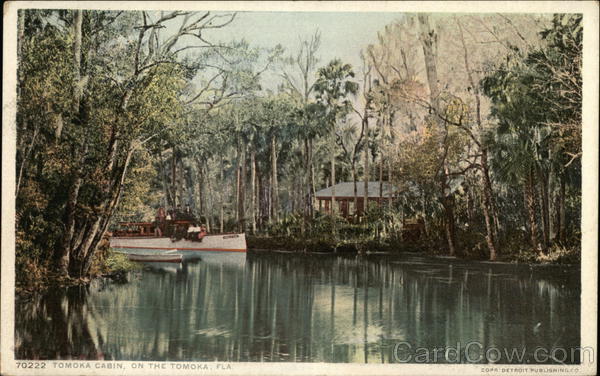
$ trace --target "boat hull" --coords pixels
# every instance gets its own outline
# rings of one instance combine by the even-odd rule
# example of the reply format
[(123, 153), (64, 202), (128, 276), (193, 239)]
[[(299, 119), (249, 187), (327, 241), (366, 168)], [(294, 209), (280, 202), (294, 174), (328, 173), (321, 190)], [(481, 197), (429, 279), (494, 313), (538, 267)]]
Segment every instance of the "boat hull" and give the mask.
[(246, 243), (245, 234), (231, 234), (207, 235), (200, 241), (181, 240), (173, 241), (169, 238), (165, 237), (110, 237), (110, 247), (125, 253), (135, 255), (175, 255), (180, 254), (186, 259), (200, 259), (204, 261), (234, 261), (245, 260), (247, 248)]
[(183, 256), (179, 254), (128, 254), (128, 258), (130, 261), (145, 262), (171, 263), (181, 263)]

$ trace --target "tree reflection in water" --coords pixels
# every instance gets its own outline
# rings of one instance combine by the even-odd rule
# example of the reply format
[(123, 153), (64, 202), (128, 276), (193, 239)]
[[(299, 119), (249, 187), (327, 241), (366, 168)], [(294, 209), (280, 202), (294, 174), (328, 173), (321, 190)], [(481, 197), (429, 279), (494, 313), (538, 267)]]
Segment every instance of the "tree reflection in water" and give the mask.
[(24, 302), (17, 303), (17, 313), (15, 317), (16, 335), (15, 339), (16, 345), (15, 357), (19, 359), (103, 359), (101, 338), (95, 338), (90, 330), (89, 324), (94, 314), (88, 308), (87, 298), (88, 288), (84, 287), (50, 289), (46, 295), (35, 296)]
[[(396, 362), (394, 347), (399, 342), (410, 343), (413, 349), (424, 347), (430, 349), (463, 346), (474, 340), (482, 344), (471, 349), (470, 359), (475, 359), (489, 347), (527, 349), (529, 357), (537, 346), (571, 348), (579, 345), (579, 269), (563, 267), (532, 268), (524, 266), (463, 262), (404, 256), (394, 259), (379, 257), (344, 257), (329, 255), (249, 254), (245, 265), (186, 263), (180, 268), (149, 270), (130, 275), (130, 282), (122, 285), (98, 281), (88, 288), (57, 289), (28, 301), (18, 301), (16, 307), (16, 356), (20, 359), (100, 359), (131, 360), (360, 362), (381, 363)], [(446, 362), (442, 356), (428, 361)], [(464, 362), (467, 354), (462, 353), (457, 356)], [(402, 359), (410, 353), (398, 352)], [(499, 363), (510, 362), (504, 358)]]

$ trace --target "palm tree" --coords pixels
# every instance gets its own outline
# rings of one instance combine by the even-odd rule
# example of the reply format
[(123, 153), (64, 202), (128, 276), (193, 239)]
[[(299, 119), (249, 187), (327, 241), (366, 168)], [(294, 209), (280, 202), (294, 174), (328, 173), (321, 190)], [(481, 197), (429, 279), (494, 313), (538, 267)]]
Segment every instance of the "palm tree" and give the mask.
[[(318, 77), (315, 83), (315, 88), (317, 101), (323, 105), (326, 111), (325, 118), (327, 125), (330, 129), (331, 176), (332, 196), (332, 214), (335, 218), (335, 167), (336, 125), (338, 121), (346, 117), (352, 107), (347, 96), (354, 95), (358, 92), (358, 83), (351, 80), (355, 75), (351, 65), (342, 63), (340, 59), (334, 59), (327, 65), (318, 70)], [(332, 227), (334, 236), (336, 232), (335, 220), (334, 218)]]
[(530, 241), (532, 249), (539, 251), (538, 228), (536, 217), (536, 206), (537, 198), (535, 173), (535, 165), (531, 150), (531, 140), (524, 135), (510, 132), (511, 133), (499, 133), (490, 150), (493, 156), (492, 161), (492, 166), (499, 181), (510, 186), (522, 185), (524, 204), (526, 210), (526, 214)]
[(546, 171), (548, 167), (547, 142), (545, 134), (547, 127), (543, 125), (543, 115), (537, 108), (544, 108), (541, 102), (536, 102), (536, 96), (531, 94), (528, 82), (526, 68), (517, 64), (513, 70), (520, 71), (522, 75), (507, 75), (507, 70), (501, 71), (484, 79), (483, 84), (484, 92), (493, 100), (492, 114), (499, 119), (499, 124), (496, 130), (497, 139), (493, 147), (496, 156), (492, 162), (496, 167), (499, 177), (510, 183), (515, 183), (519, 181), (523, 184), (525, 205), (527, 209), (531, 246), (536, 250), (541, 251), (545, 250), (548, 244), (548, 225), (544, 218), (546, 202), (542, 202), (542, 219), (544, 240), (541, 245), (538, 241), (536, 215), (537, 189), (537, 181), (547, 179)]

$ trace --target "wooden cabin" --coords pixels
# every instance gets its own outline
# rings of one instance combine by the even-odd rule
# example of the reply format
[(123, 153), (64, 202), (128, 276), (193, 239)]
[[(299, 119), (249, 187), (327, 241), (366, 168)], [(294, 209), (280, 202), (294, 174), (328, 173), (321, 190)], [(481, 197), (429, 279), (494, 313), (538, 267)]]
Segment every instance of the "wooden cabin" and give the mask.
[[(335, 185), (335, 201), (338, 206), (336, 211), (347, 219), (359, 218), (363, 215), (365, 207), (364, 203), (365, 189), (364, 181), (357, 182), (357, 204), (354, 208), (354, 182), (342, 182)], [(388, 182), (382, 182), (381, 187), (379, 181), (368, 182), (368, 201), (380, 204), (388, 202), (396, 196), (397, 189)], [(324, 211), (331, 214), (333, 188), (331, 186), (316, 192), (315, 197), (318, 202), (319, 211)]]

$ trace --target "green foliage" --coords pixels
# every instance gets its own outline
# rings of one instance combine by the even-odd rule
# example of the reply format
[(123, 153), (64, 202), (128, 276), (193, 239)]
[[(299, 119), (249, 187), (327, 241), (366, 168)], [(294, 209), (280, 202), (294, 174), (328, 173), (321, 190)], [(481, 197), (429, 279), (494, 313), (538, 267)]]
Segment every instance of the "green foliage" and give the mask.
[[(546, 43), (523, 56), (517, 52), (504, 62), (499, 69), (486, 77), (481, 82), (484, 92), (492, 101), (491, 114), (498, 122), (497, 133), (489, 140), (490, 150), (493, 154), (492, 165), (496, 176), (502, 183), (520, 186), (527, 180), (537, 186), (537, 181), (552, 183), (553, 175), (565, 181), (571, 194), (564, 200), (580, 196), (581, 118), (582, 81), (581, 74), (582, 32), (581, 15), (554, 15), (551, 26), (540, 33)], [(573, 219), (571, 228), (576, 228), (579, 222), (580, 207), (563, 204)]]
[(492, 115), (499, 120), (499, 135), (511, 133), (522, 139), (522, 145), (517, 150), (528, 149), (532, 157), (521, 160), (540, 163), (549, 158), (549, 151), (553, 151), (553, 158), (564, 165), (570, 160), (579, 156), (581, 149), (581, 111), (582, 89), (581, 66), (582, 38), (581, 15), (555, 15), (552, 22), (552, 27), (540, 33), (548, 44), (522, 57), (517, 55), (501, 66), (499, 70), (483, 79), (482, 84), (484, 91), (492, 100)]
[(122, 253), (116, 252), (114, 250), (110, 249), (104, 261), (104, 265), (106, 269), (106, 274), (122, 273), (140, 269), (141, 268), (140, 264), (130, 261), (126, 255)]
[[(83, 11), (81, 65), (76, 69), (74, 60), (74, 11), (27, 10), (19, 59), (17, 129), (17, 172), (20, 182), (17, 198), (17, 273), (31, 276), (26, 285), (45, 278), (65, 244), (76, 249), (89, 235), (95, 244), (101, 243), (102, 230), (91, 236), (94, 224), (128, 220), (152, 220), (158, 205), (192, 203), (192, 209), (215, 229), (223, 217), (224, 231), (237, 231), (240, 207), (243, 219), (256, 218), (259, 232), (294, 238), (303, 232), (306, 239), (331, 245), (363, 241), (402, 247), (409, 245), (402, 237), (403, 220), (424, 220), (428, 233), (413, 243), (441, 250), (445, 219), (440, 197), (452, 198), (458, 237), (467, 257), (481, 257), (485, 253), (481, 153), (489, 152), (492, 194), (507, 257), (520, 258), (518, 243), (528, 242), (522, 187), (532, 172), (537, 193), (545, 180), (556, 193), (561, 181), (566, 181), (564, 203), (567, 232), (557, 243), (568, 250), (551, 249), (544, 260), (524, 249), (532, 262), (568, 260), (579, 241), (581, 128), (581, 14), (555, 15), (547, 29), (541, 32), (541, 43), (527, 51), (508, 40), (503, 59), (483, 58), (467, 48), (461, 60), (471, 58), (471, 71), (486, 75), (480, 83), (486, 97), (477, 102), (455, 55), (440, 43), (439, 60), (440, 98), (435, 98), (441, 114), (431, 112), (421, 74), (418, 34), (413, 33), (414, 24), (397, 24), (382, 35), (377, 46), (369, 46), (360, 81), (352, 66), (336, 59), (317, 69), (318, 32), (295, 56), (307, 58), (305, 67), (292, 57), (284, 63), (299, 65), (302, 86), (288, 77), (278, 93), (265, 90), (261, 78), (283, 54), (282, 48), (260, 49), (243, 40), (201, 48), (181, 57), (174, 50), (178, 38), (141, 26), (160, 17), (158, 12)], [(369, 207), (362, 223), (352, 224), (340, 217), (316, 213), (310, 219), (304, 211), (309, 189), (330, 185), (332, 159), (338, 181), (364, 177), (390, 179), (400, 188), (393, 206)], [(366, 142), (358, 142), (360, 120), (352, 110), (362, 105), (370, 128)], [(95, 262), (119, 269), (124, 261), (101, 250)], [(365, 147), (370, 159), (370, 172), (360, 165)], [(81, 182), (74, 205), (68, 203), (77, 182)], [(65, 242), (70, 216), (76, 232)], [(362, 82), (364, 98), (355, 98), (360, 88)], [(449, 20), (442, 30), (452, 33)], [(274, 192), (274, 174), (278, 180), (278, 192)], [(83, 89), (77, 106), (76, 89)], [(330, 239), (335, 228), (339, 240)], [(274, 213), (283, 213), (276, 223)], [(535, 220), (541, 221), (538, 207)]]
[[(150, 206), (159, 200), (151, 194), (150, 182), (157, 176), (147, 151), (156, 146), (153, 140), (184, 124), (184, 94), (193, 76), (201, 67), (187, 65), (171, 49), (174, 44), (159, 46), (159, 38), (138, 26), (156, 16), (139, 12), (85, 11), (48, 11), (26, 10), (24, 16), (24, 37), (20, 46), (17, 124), (18, 131), (17, 164), (19, 183), (17, 199), (17, 226), (23, 241), (22, 254), (51, 264), (67, 255), (70, 273), (87, 275), (90, 261), (123, 195), (120, 218), (148, 218)], [(74, 25), (77, 14), (81, 14), (82, 23), (79, 46)], [(183, 35), (175, 35), (171, 41), (175, 42)], [(75, 53), (79, 61), (73, 59)]]
[(342, 63), (339, 59), (334, 59), (327, 65), (318, 70), (318, 78), (314, 85), (317, 101), (325, 107), (327, 120), (333, 127), (337, 120), (341, 119), (349, 113), (351, 109), (351, 104), (348, 98), (349, 95), (355, 95), (358, 91), (358, 83), (352, 81), (355, 75), (351, 65)]
[(125, 181), (124, 192), (117, 212), (114, 218), (114, 222), (123, 221), (153, 221), (155, 214), (154, 208), (160, 206), (160, 193), (155, 190), (152, 185), (153, 181), (158, 178), (156, 169), (152, 163), (152, 159), (150, 155), (147, 151), (139, 151), (131, 163), (130, 172)]
[(48, 260), (40, 253), (44, 252), (38, 248), (31, 239), (25, 236), (23, 232), (17, 231), (16, 236), (16, 251), (15, 255), (16, 263), (15, 273), (16, 277), (15, 284), (18, 291), (34, 291), (40, 289), (47, 284), (48, 266)]

